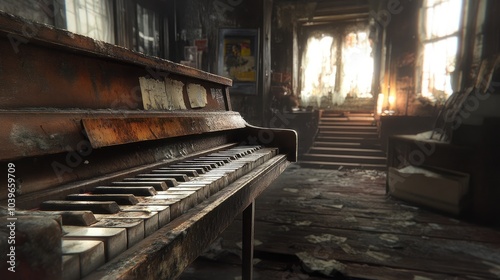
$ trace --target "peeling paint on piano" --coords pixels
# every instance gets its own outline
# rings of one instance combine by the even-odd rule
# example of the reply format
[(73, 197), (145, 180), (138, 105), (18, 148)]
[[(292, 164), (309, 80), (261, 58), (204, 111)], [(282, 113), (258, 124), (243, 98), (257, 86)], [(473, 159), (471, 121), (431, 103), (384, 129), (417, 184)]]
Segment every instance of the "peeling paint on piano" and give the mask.
[(184, 83), (180, 81), (171, 79), (170, 78), (166, 78), (165, 86), (168, 100), (168, 109), (171, 110), (186, 110), (187, 108), (184, 101), (183, 92)]
[(206, 106), (208, 102), (207, 101), (207, 95), (206, 90), (202, 85), (196, 84), (188, 84), (186, 88), (187, 88), (188, 97), (190, 102), (191, 108), (202, 108)]
[(50, 142), (50, 137), (42, 137), (39, 132), (33, 131), (28, 128), (13, 124), (10, 133), (10, 138), (11, 142), (18, 146), (22, 150), (27, 150), (29, 151), (37, 149), (42, 150), (49, 150), (52, 145)]
[(169, 107), (166, 91), (166, 86), (164, 80), (161, 81), (144, 77), (140, 77), (139, 80), (141, 90), (143, 105), (144, 110), (151, 110), (168, 109), (168, 105)]

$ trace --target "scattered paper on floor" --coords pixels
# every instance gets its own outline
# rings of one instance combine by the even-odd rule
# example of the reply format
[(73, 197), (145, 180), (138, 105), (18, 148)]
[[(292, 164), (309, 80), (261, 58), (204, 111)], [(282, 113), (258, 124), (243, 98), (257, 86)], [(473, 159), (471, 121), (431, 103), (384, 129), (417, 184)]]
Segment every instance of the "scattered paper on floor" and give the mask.
[(381, 234), (379, 237), (380, 239), (388, 242), (395, 243), (399, 241), (399, 237), (395, 235), (391, 234)]
[(337, 244), (342, 243), (344, 243), (347, 239), (346, 237), (334, 236), (336, 235), (328, 234), (324, 234), (320, 236), (312, 235), (310, 235), (305, 237), (308, 241), (315, 244), (320, 243), (333, 242)]
[(329, 260), (324, 260), (318, 259), (310, 255), (306, 252), (299, 252), (301, 253), (296, 253), (297, 257), (301, 260), (304, 269), (308, 272), (317, 272), (322, 274), (326, 276), (332, 276), (338, 273), (343, 273), (345, 270), (345, 265), (333, 259)]

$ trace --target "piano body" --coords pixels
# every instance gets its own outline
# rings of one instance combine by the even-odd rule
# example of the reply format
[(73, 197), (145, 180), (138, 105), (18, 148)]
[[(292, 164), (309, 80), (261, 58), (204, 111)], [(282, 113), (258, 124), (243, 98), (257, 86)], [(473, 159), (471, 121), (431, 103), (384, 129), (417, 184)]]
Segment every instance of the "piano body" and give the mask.
[[(68, 32), (0, 13), (0, 159), (6, 184), (0, 190), (1, 241), (2, 279), (175, 279), (239, 214), (243, 212), (243, 278), (251, 280), (254, 199), (297, 157), (297, 135), (291, 130), (258, 128), (247, 124), (237, 112), (231, 111), (229, 92), (231, 80)], [(8, 238), (13, 232), (15, 243), (11, 244)], [(14, 231), (4, 225), (16, 224)], [(15, 257), (7, 255), (14, 250)], [(13, 266), (17, 272), (8, 271)]]

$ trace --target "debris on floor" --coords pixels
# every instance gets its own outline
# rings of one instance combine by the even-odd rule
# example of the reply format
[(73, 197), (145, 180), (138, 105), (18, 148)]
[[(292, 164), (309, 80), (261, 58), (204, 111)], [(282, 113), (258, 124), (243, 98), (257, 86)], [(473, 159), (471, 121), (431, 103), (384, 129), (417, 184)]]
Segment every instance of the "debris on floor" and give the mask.
[(337, 261), (332, 259), (328, 260), (319, 259), (312, 256), (306, 252), (300, 252), (295, 255), (301, 260), (304, 270), (309, 273), (316, 272), (326, 276), (334, 276), (339, 274), (343, 274), (345, 270), (345, 266), (341, 263)]

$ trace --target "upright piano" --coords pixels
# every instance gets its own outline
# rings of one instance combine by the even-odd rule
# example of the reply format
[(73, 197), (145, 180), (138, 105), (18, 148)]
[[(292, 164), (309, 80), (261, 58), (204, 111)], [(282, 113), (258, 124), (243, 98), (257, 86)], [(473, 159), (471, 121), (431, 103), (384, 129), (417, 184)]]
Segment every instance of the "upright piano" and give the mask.
[(259, 128), (246, 123), (240, 114), (231, 110), (229, 90), (232, 80), (75, 34), (0, 13), (0, 159), (4, 181), (0, 190), (0, 217), (2, 221), (0, 232), (1, 279), (175, 279), (241, 212), (243, 220), (243, 279), (251, 279), (254, 201), (266, 188), (297, 156), (297, 135), (293, 130)]

